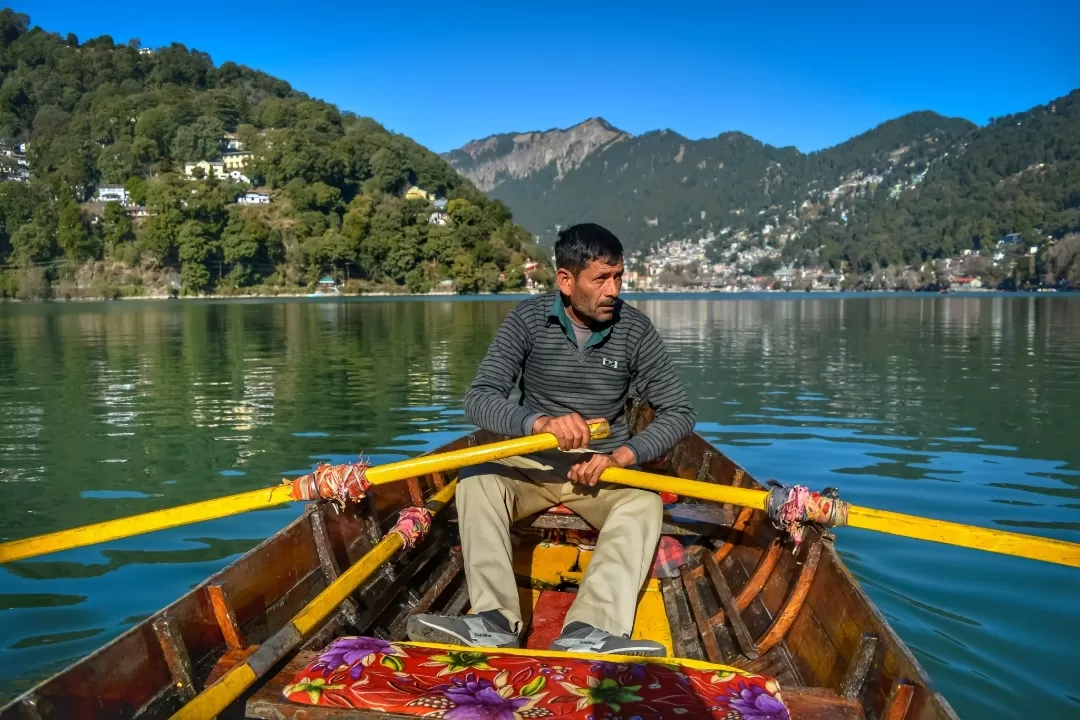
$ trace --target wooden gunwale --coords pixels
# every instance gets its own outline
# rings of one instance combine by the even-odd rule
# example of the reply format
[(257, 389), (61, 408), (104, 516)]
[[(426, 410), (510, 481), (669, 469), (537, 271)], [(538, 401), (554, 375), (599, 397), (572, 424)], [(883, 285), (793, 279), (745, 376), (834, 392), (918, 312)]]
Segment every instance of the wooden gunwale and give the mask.
[[(745, 667), (772, 674), (789, 686), (815, 686), (798, 696), (814, 705), (834, 697), (849, 713), (857, 701), (867, 717), (881, 718), (890, 712), (915, 720), (956, 717), (912, 656), (854, 580), (822, 533), (808, 532), (806, 552), (796, 557), (761, 512), (727, 509), (725, 524), (714, 524), (716, 547), (700, 547), (704, 564), (690, 551), (690, 561), (676, 577), (661, 579), (660, 586), (675, 649), (685, 657), (720, 661), (739, 654)], [(352, 565), (386, 530), (397, 508), (442, 488), (452, 473), (423, 476), (342, 513), (327, 503), (312, 504), (302, 515), (175, 602), (0, 709), (0, 720), (46, 717), (161, 717), (173, 712), (189, 691), (174, 686), (185, 666), (162, 650), (161, 629), (188, 653), (192, 685), (200, 686), (227, 653), (238, 653), (268, 637), (329, 582), (334, 569)], [(438, 518), (431, 538), (352, 595), (355, 615), (344, 609), (304, 645), (308, 653), (343, 632), (372, 634), (401, 640), (409, 612), (463, 610), (468, 602), (460, 554), (452, 551), (439, 559), (431, 547), (453, 545), (451, 519)], [(758, 481), (696, 434), (683, 441), (664, 462), (679, 477), (760, 488)], [(499, 439), (479, 431), (441, 449), (454, 449)], [(638, 427), (649, 421), (649, 409), (637, 409)], [(869, 632), (878, 638), (869, 652), (863, 638)], [(749, 658), (746, 650), (756, 644), (759, 658)], [(264, 681), (269, 686), (281, 682), (275, 676)]]

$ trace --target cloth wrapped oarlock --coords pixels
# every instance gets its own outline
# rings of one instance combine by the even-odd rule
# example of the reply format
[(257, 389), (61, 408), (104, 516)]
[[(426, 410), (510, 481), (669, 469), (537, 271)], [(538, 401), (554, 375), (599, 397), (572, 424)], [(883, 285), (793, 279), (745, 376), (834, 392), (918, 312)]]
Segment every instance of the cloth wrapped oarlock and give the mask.
[(805, 527), (809, 525), (815, 525), (823, 527), (835, 527), (847, 525), (848, 503), (841, 501), (836, 488), (827, 488), (820, 493), (814, 492), (801, 485), (788, 486), (771, 479), (768, 483), (770, 488), (766, 512), (775, 527), (788, 533), (794, 541), (796, 551), (802, 541)]
[(321, 498), (330, 499), (342, 506), (347, 502), (357, 502), (365, 497), (371, 484), (366, 477), (366, 471), (370, 464), (362, 458), (355, 463), (331, 465), (325, 463), (318, 465), (313, 472), (296, 478), (292, 480), (284, 479), (282, 483), (291, 485), (290, 495), (297, 500), (316, 500)]
[(432, 519), (432, 513), (425, 508), (409, 506), (401, 511), (398, 521), (390, 532), (398, 534), (402, 539), (406, 549), (411, 549), (425, 536), (431, 525)]

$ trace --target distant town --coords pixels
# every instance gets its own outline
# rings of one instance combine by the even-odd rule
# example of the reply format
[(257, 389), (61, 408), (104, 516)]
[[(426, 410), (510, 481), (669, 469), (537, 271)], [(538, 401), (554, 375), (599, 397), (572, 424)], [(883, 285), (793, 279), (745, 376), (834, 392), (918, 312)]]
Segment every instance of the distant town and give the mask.
[[(887, 267), (873, 273), (861, 273), (824, 267), (794, 267), (781, 263), (779, 250), (766, 246), (741, 249), (739, 239), (733, 237), (730, 242), (710, 236), (694, 241), (669, 242), (648, 252), (634, 252), (628, 259), (624, 283), (629, 289), (644, 290), (686, 289), (727, 292), (777, 290), (824, 292), (848, 290), (1007, 290), (1039, 285), (1029, 280), (1036, 277), (1041, 255), (1056, 243), (1052, 240), (1029, 245), (1018, 232), (1003, 236), (993, 251), (966, 250), (956, 257), (928, 260), (920, 267)], [(775, 265), (771, 272), (754, 273), (752, 269)]]

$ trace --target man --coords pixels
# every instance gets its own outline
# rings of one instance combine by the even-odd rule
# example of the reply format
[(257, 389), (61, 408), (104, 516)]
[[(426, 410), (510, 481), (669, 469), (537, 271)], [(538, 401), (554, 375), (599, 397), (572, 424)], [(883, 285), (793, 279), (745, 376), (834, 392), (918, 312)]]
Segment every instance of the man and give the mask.
[[(462, 549), (473, 614), (462, 617), (419, 615), (410, 618), (408, 632), (411, 639), (477, 646), (518, 647), (522, 628), (518, 594), (511, 562), (510, 524), (514, 521), (562, 503), (600, 530), (597, 546), (559, 637), (550, 648), (554, 650), (663, 656), (665, 648), (657, 642), (630, 640), (639, 592), (649, 576), (662, 522), (662, 503), (655, 493), (597, 481), (605, 468), (633, 466), (659, 457), (693, 430), (695, 416), (660, 339), (647, 317), (619, 300), (623, 271), (622, 246), (614, 235), (596, 224), (582, 224), (565, 229), (555, 245), (558, 291), (524, 301), (509, 313), (494, 339), (464, 400), (467, 419), (485, 430), (511, 436), (552, 432), (558, 440), (560, 450), (477, 465), (461, 471), (457, 499)], [(624, 412), (631, 386), (656, 409), (655, 421), (631, 438)], [(604, 418), (612, 424), (610, 438), (591, 443), (587, 420)], [(520, 402), (507, 399), (519, 376)]]

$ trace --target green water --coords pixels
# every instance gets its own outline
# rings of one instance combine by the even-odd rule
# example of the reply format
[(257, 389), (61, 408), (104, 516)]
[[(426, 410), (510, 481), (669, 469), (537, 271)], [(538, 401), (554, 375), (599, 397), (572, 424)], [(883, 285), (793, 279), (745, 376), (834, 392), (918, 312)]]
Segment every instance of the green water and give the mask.
[[(515, 299), (490, 300), (219, 302), (0, 305), (0, 538), (11, 539), (263, 486), (322, 461), (345, 461), (363, 452), (379, 463), (418, 454), (468, 431), (460, 401), (488, 342)], [(721, 298), (630, 296), (630, 301), (652, 316), (699, 411), (699, 431), (757, 476), (818, 487), (837, 486), (854, 503), (1080, 542), (1080, 297), (977, 297)], [(1080, 677), (1074, 651), (1080, 636), (1080, 570), (851, 530), (840, 530), (837, 545), (847, 563), (962, 717), (1074, 717), (1080, 714)], [(11, 696), (160, 608), (293, 518), (300, 508), (288, 506), (0, 567), (0, 699)]]

